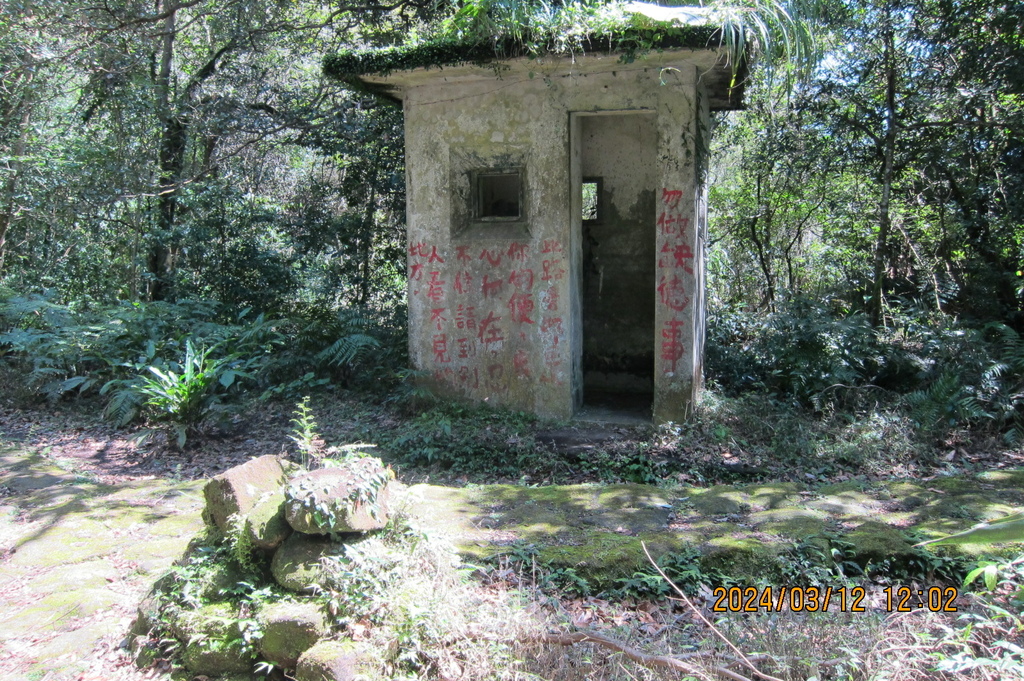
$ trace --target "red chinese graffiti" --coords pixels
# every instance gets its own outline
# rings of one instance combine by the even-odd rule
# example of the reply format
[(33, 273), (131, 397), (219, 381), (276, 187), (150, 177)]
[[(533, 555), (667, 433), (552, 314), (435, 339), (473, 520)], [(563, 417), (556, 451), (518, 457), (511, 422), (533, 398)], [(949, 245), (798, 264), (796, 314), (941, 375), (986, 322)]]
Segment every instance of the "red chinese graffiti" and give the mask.
[(561, 317), (543, 317), (541, 324), (541, 332), (547, 332), (552, 331), (556, 334), (555, 339), (555, 344), (557, 344), (558, 336), (564, 333), (563, 328), (563, 321)]
[(560, 298), (559, 291), (553, 287), (541, 292), (543, 306), (546, 311), (558, 311)]
[(683, 193), (681, 190), (670, 190), (666, 188), (662, 188), (661, 202), (668, 207), (672, 209), (677, 208), (681, 201)]
[(488, 348), (496, 343), (500, 343), (505, 340), (501, 330), (497, 323), (501, 320), (501, 316), (496, 316), (491, 311), (484, 319), (480, 321), (478, 335), (479, 340)]
[(554, 259), (543, 260), (542, 264), (543, 272), (541, 280), (546, 281), (553, 281), (563, 280), (566, 271), (561, 266), (562, 261), (559, 257)]
[(528, 316), (533, 313), (535, 305), (532, 294), (515, 292), (509, 300), (508, 305), (512, 321), (518, 323), (527, 323), (532, 324), (535, 322)]
[(457, 376), (457, 383), (464, 388), (472, 388), (474, 389), (479, 387), (479, 374), (476, 368), (470, 369), (470, 367), (463, 366), (458, 369)]
[(672, 267), (682, 269), (691, 274), (693, 274), (692, 262), (694, 254), (689, 244), (685, 243), (672, 244), (667, 241), (661, 248), (661, 253), (669, 254), (669, 257), (660, 257), (658, 261), (658, 267), (663, 269)]
[(512, 260), (524, 261), (527, 257), (528, 249), (528, 244), (516, 242), (513, 242), (509, 247), (506, 254), (509, 259)]
[(438, 253), (436, 245), (428, 245), (424, 241), (410, 246), (409, 251), (410, 255), (414, 257), (424, 257), (428, 258), (427, 263), (439, 262), (443, 264), (445, 262), (442, 256)]
[(448, 350), (447, 337), (445, 334), (437, 334), (432, 337), (434, 358), (435, 362), (440, 363), (449, 363), (451, 360)]
[(456, 257), (457, 261), (462, 262), (467, 262), (471, 261), (471, 257), (468, 252), (469, 246), (461, 245), (463, 246), (456, 246)]
[(684, 311), (690, 303), (691, 299), (686, 293), (684, 282), (677, 276), (673, 275), (670, 277), (667, 275), (662, 277), (657, 287), (661, 303), (673, 310), (680, 312)]
[(483, 249), (479, 257), (480, 260), (485, 260), (493, 267), (500, 266), (503, 255), (500, 251), (485, 249)]
[(542, 243), (541, 253), (546, 254), (551, 254), (555, 253), (562, 254), (563, 252), (562, 246), (560, 242), (556, 240), (543, 240)]
[(444, 315), (446, 308), (435, 308), (431, 310), (431, 323), (435, 324), (436, 331), (442, 331), (442, 324), (449, 320)]
[(487, 298), (494, 297), (500, 294), (505, 280), (501, 279), (490, 280), (486, 273), (483, 278), (481, 289), (484, 297)]
[(475, 306), (465, 306), (461, 304), (457, 306), (455, 314), (455, 323), (457, 328), (463, 329), (476, 330)]
[(446, 282), (440, 278), (440, 271), (431, 271), (430, 274), (431, 277), (428, 283), (428, 288), (427, 297), (435, 302), (439, 302), (444, 296), (444, 286)]
[(508, 280), (511, 285), (520, 291), (525, 292), (531, 291), (534, 283), (534, 274), (532, 269), (519, 269), (512, 271)]
[(685, 346), (682, 339), (682, 328), (685, 322), (678, 320), (670, 319), (665, 324), (661, 332), (663, 338), (660, 356), (662, 360), (669, 363), (671, 373), (676, 373), (678, 361), (684, 356)]
[(516, 376), (520, 378), (530, 378), (531, 374), (529, 364), (529, 358), (528, 353), (524, 350), (520, 348), (513, 357), (513, 369)]
[(476, 356), (476, 343), (474, 339), (470, 338), (457, 338), (456, 343), (458, 347), (458, 359), (469, 359)]
[(466, 294), (469, 292), (472, 280), (472, 277), (470, 273), (466, 271), (462, 271), (456, 274), (456, 278), (453, 287), (456, 292), (462, 294)]

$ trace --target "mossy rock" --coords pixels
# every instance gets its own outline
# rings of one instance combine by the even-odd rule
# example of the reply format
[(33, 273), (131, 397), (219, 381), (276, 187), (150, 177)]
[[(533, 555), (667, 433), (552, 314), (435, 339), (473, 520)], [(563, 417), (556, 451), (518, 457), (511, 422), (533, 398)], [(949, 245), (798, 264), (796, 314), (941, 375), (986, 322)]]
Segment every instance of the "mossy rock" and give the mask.
[(156, 641), (150, 641), (150, 633), (159, 628), (162, 609), (162, 603), (159, 593), (154, 589), (142, 600), (137, 609), (136, 616), (129, 629), (127, 640), (127, 648), (133, 660), (138, 667), (145, 668), (153, 664), (161, 653), (159, 646)]
[(916, 556), (917, 552), (904, 534), (895, 528), (877, 521), (869, 521), (863, 523), (851, 532), (845, 535), (844, 539), (853, 546), (853, 559), (862, 566), (872, 563), (877, 564), (887, 561), (894, 566), (902, 566), (907, 564)]
[(655, 560), (664, 554), (679, 548), (679, 541), (670, 533), (648, 533), (638, 536), (632, 536), (600, 530), (595, 530), (580, 536), (575, 545), (540, 546), (537, 557), (539, 561), (552, 567), (562, 569), (571, 568), (594, 588), (603, 589), (612, 587), (618, 579), (629, 576), (649, 563), (643, 548), (644, 543)]
[(1024, 470), (1018, 469), (1013, 469), (1009, 470), (989, 471), (981, 473), (977, 476), (978, 480), (985, 483), (994, 484), (998, 487), (1019, 491), (1024, 490)]
[(283, 488), (278, 491), (258, 501), (245, 516), (245, 531), (248, 535), (251, 543), (258, 548), (268, 551), (277, 549), (291, 533), (292, 529), (285, 517), (285, 497)]
[(781, 569), (777, 558), (783, 546), (783, 543), (770, 543), (761, 538), (743, 535), (739, 531), (710, 540), (701, 547), (702, 554), (700, 560), (701, 570), (711, 573), (716, 572), (735, 579), (751, 582), (777, 579)]
[(301, 655), (329, 632), (328, 622), (321, 608), (314, 602), (299, 602), (283, 601), (263, 607), (256, 616), (263, 634), (259, 642), (260, 653), (267, 660), (281, 667), (293, 668)]
[(294, 476), (286, 488), (285, 517), (289, 525), (296, 531), (308, 534), (326, 534), (342, 532), (364, 532), (383, 528), (388, 523), (394, 488), (392, 484), (393, 472), (378, 459), (370, 457), (351, 461), (340, 467), (314, 470)]
[(729, 515), (741, 515), (747, 513), (750, 509), (749, 496), (737, 488), (727, 485), (719, 485), (697, 494), (693, 495), (689, 501), (696, 511), (704, 515), (716, 516)]
[(760, 531), (793, 539), (805, 539), (812, 536), (822, 534), (827, 528), (826, 517), (824, 513), (810, 509), (796, 508), (781, 508), (757, 512), (750, 515), (748, 520)]
[(173, 618), (172, 629), (183, 646), (181, 656), (182, 662), (192, 673), (213, 676), (251, 671), (255, 660), (255, 652), (246, 646), (243, 640), (237, 613), (231, 605), (222, 603), (205, 606), (196, 610), (178, 611)]
[[(831, 515), (848, 518), (853, 517), (869, 517), (879, 512), (883, 508), (883, 503), (877, 500), (870, 494), (859, 489), (847, 489), (840, 491), (832, 491), (825, 493), (825, 488), (821, 489), (823, 496), (807, 503), (805, 507), (825, 512)], [(834, 484), (831, 488), (840, 487)]]
[(340, 555), (343, 551), (343, 545), (326, 537), (308, 535), (296, 532), (289, 536), (275, 552), (271, 561), (271, 573), (279, 585), (294, 592), (310, 592), (319, 584), (321, 577), (321, 559), (327, 556)]
[(351, 641), (333, 641), (321, 640), (301, 655), (297, 664), (294, 678), (298, 681), (352, 681), (377, 678), (377, 663), (366, 648)]
[(231, 518), (236, 515), (245, 516), (259, 502), (278, 493), (287, 480), (287, 474), (280, 458), (270, 455), (265, 455), (251, 460), (241, 465), (232, 468), (210, 479), (203, 490), (206, 503), (206, 512), (220, 530), (226, 532), (231, 531)]
[(752, 507), (757, 511), (778, 509), (798, 503), (800, 499), (800, 494), (805, 488), (797, 482), (775, 482), (747, 486), (743, 488)]
[(246, 580), (246, 576), (241, 568), (235, 561), (209, 562), (209, 568), (200, 572), (196, 580), (190, 587), (199, 593), (200, 598), (204, 601), (217, 601), (226, 600), (232, 593), (238, 591), (238, 584)]
[(966, 494), (979, 492), (982, 488), (981, 484), (977, 481), (968, 477), (942, 477), (928, 481), (928, 488), (950, 494)]
[(816, 490), (818, 494), (824, 495), (841, 494), (847, 492), (856, 492), (861, 493), (865, 492), (870, 488), (870, 484), (862, 480), (848, 480), (846, 481), (818, 486)]

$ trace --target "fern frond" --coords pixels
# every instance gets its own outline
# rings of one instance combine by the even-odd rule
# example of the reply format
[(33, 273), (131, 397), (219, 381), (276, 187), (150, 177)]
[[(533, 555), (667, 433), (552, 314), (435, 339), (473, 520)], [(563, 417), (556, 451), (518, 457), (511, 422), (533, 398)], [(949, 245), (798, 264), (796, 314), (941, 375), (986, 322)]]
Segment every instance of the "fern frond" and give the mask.
[(105, 392), (113, 385), (120, 384), (120, 388), (113, 393), (104, 410), (104, 416), (118, 427), (122, 427), (132, 422), (138, 415), (143, 405), (145, 397), (134, 384), (123, 381), (110, 381), (101, 388), (101, 393)]
[(339, 338), (324, 350), (317, 354), (317, 360), (334, 366), (345, 366), (354, 363), (360, 355), (372, 348), (377, 348), (381, 345), (374, 337), (364, 334), (355, 333)]

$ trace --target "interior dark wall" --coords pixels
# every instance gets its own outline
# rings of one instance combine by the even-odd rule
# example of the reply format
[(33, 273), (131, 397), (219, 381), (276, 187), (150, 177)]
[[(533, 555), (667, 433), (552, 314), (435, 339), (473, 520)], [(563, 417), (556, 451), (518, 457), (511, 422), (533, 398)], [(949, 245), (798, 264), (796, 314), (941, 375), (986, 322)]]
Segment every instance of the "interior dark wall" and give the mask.
[(580, 121), (581, 171), (583, 178), (601, 178), (602, 188), (598, 220), (583, 222), (583, 270), (582, 274), (583, 356), (584, 386), (587, 391), (649, 392), (653, 391), (653, 367), (655, 296), (655, 202), (657, 130), (655, 115), (650, 113), (583, 116)]

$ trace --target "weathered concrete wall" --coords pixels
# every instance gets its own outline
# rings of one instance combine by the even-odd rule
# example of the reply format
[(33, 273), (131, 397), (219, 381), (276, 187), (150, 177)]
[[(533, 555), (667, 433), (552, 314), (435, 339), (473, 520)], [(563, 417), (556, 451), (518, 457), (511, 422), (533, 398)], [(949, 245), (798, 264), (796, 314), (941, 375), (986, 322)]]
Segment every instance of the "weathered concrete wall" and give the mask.
[[(627, 67), (608, 59), (606, 71), (587, 73), (504, 73), (497, 76), (446, 80), (442, 72), (430, 81), (408, 87), (404, 94), (409, 194), (408, 212), (410, 351), (414, 367), (431, 372), (436, 389), (449, 394), (559, 417), (571, 416), (579, 389), (582, 342), (580, 279), (582, 240), (579, 230), (579, 197), (572, 195), (569, 112), (647, 111), (656, 122), (642, 135), (659, 140), (649, 194), (654, 205), (631, 212), (656, 233), (652, 287), (656, 289), (653, 339), (655, 388), (667, 391), (656, 403), (656, 415), (668, 420), (684, 413), (694, 387), (692, 348), (695, 338), (691, 298), (695, 289), (693, 261), (695, 212), (696, 69), (683, 63), (679, 69)], [(521, 167), (524, 186), (520, 217), (487, 222), (466, 215), (465, 204), (471, 200), (473, 171), (510, 167)], [(671, 229), (660, 217), (671, 210)]]
[[(702, 169), (705, 165), (707, 126), (707, 106), (695, 66), (666, 72), (662, 75), (667, 86), (661, 93), (658, 106), (660, 187), (657, 194), (656, 249), (658, 254), (656, 278), (658, 297), (656, 312), (657, 341), (653, 416), (656, 422), (681, 421), (688, 416), (702, 379), (694, 373), (701, 363), (696, 354), (703, 346), (703, 282), (703, 243), (697, 237), (705, 222), (703, 196)], [(682, 98), (670, 97), (667, 93), (675, 88), (686, 93)]]

